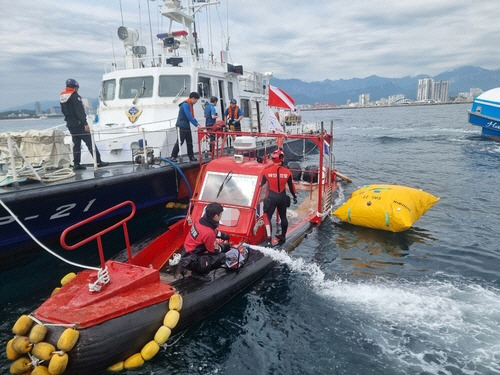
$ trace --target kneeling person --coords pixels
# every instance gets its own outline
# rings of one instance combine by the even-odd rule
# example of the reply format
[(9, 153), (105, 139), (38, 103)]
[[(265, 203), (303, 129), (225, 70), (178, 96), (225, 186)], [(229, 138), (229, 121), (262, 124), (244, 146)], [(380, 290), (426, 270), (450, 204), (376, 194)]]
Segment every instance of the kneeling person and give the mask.
[(194, 223), (184, 242), (184, 248), (181, 260), (182, 269), (187, 269), (192, 271), (192, 276), (201, 281), (211, 281), (207, 275), (212, 270), (219, 268), (225, 263), (226, 257), (223, 251), (227, 251), (228, 247), (216, 245), (216, 238), (218, 237), (224, 240), (229, 240), (229, 235), (219, 232), (217, 228), (222, 215), (223, 209), (222, 205), (218, 203), (211, 203), (206, 206), (205, 213), (198, 221)]

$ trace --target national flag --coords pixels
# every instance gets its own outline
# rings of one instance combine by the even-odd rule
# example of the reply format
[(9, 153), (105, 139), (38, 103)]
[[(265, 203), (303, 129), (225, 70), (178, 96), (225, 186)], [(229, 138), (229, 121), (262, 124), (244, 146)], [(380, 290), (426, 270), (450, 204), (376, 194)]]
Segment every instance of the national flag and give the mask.
[(324, 148), (323, 146), (324, 155), (326, 156), (330, 155), (330, 144), (328, 142), (324, 141)]
[(270, 132), (283, 133), (284, 133), (284, 130), (280, 123), (276, 117), (275, 113), (269, 109), (268, 114), (268, 129)]
[(283, 90), (277, 87), (270, 85), (269, 88), (268, 106), (276, 107), (285, 108), (295, 111), (294, 100), (290, 95)]

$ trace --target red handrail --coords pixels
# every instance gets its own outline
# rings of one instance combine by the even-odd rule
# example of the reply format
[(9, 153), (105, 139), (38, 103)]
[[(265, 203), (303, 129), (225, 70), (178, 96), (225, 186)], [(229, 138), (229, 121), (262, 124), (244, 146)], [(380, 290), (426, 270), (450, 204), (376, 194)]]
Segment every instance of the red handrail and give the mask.
[[(132, 257), (129, 238), (127, 225), (126, 222), (130, 220), (135, 215), (136, 207), (132, 201), (125, 201), (88, 218), (65, 229), (62, 233), (60, 239), (60, 243), (63, 248), (67, 250), (73, 250), (95, 239), (97, 240), (101, 265), (104, 270), (105, 265), (104, 254), (103, 252), (101, 236), (115, 229), (121, 225), (123, 226), (124, 236), (130, 263)], [(82, 240), (72, 245), (68, 245), (66, 242), (66, 236), (72, 231), (109, 213), (126, 206), (128, 204), (131, 208), (131, 212), (128, 216), (105, 229)]]

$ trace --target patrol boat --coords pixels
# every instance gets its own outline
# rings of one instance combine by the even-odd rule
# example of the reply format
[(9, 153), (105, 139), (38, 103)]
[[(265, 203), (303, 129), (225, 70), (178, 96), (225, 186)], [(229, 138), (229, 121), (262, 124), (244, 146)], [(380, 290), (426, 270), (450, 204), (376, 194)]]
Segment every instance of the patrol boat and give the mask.
[[(167, 160), (177, 139), (176, 122), (180, 104), (192, 91), (200, 93), (200, 99), (194, 107), (195, 117), (203, 123), (203, 107), (212, 95), (219, 98), (217, 110), (221, 115), (231, 100), (235, 98), (243, 114), (242, 131), (263, 132), (272, 131), (276, 128), (268, 125), (267, 118), (270, 74), (247, 71), (242, 66), (231, 63), (227, 49), (218, 53), (205, 49), (212, 44), (201, 39), (196, 27), (197, 19), (203, 19), (220, 1), (189, 1), (185, 6), (178, 0), (165, 0), (159, 3), (159, 12), (166, 19), (164, 31), (151, 37), (151, 51), (139, 44), (139, 32), (123, 25), (117, 29), (117, 38), (123, 42), (125, 54), (122, 59), (116, 58), (108, 65), (102, 79), (96, 122), (91, 125), (93, 138), (103, 160), (112, 164), (107, 167), (97, 169), (86, 147), (82, 147), (82, 163), (88, 166), (86, 171), (72, 171), (68, 169), (71, 161), (71, 138), (59, 129), (51, 129), (44, 133), (0, 134), (0, 198), (34, 236), (46, 242), (55, 241), (65, 226), (80, 221), (124, 200), (132, 200), (140, 211), (189, 198), (187, 186), (194, 184), (201, 163), (191, 161), (181, 153), (178, 163), (174, 165)], [(0, 205), (0, 229), (5, 235), (0, 238), (1, 267), (18, 262), (32, 250), (36, 250), (28, 234), (5, 208)], [(315, 125), (288, 120), (283, 131), (293, 134), (316, 131)], [(309, 151), (299, 142), (288, 139), (283, 151), (289, 156)], [(204, 163), (204, 153), (209, 151), (208, 142), (202, 142), (199, 147), (194, 141), (195, 152)], [(275, 146), (275, 139), (263, 138), (257, 141), (259, 148)], [(193, 126), (193, 140), (197, 132)], [(187, 184), (181, 175), (186, 175)]]
[[(171, 334), (176, 334), (205, 317), (243, 291), (267, 272), (273, 265), (273, 260), (264, 254), (267, 235), (265, 227), (263, 206), (267, 193), (267, 183), (261, 186), (265, 169), (272, 164), (266, 153), (258, 157), (255, 138), (270, 136), (262, 133), (241, 132), (234, 145), (234, 155), (225, 154), (223, 138), (234, 134), (200, 128), (198, 136), (199, 142), (213, 135), (215, 139), (210, 161), (203, 165), (185, 218), (127, 248), (118, 257), (104, 261), (101, 236), (114, 229), (123, 230), (128, 245), (127, 224), (135, 210), (133, 202), (125, 202), (66, 229), (61, 236), (61, 244), (68, 249), (75, 249), (85, 243), (97, 241), (101, 262), (100, 267), (64, 277), (60, 288), (34, 311), (19, 318), (12, 329), (16, 336), (7, 343), (7, 357), (12, 360), (11, 372), (18, 373), (33, 370), (32, 374), (95, 374), (107, 368), (113, 371), (134, 369), (154, 357), (167, 342)], [(288, 209), (289, 225), (285, 241), (279, 248), (288, 251), (296, 247), (312, 227), (320, 225), (331, 210), (334, 193), (337, 187), (331, 132), (321, 132), (314, 135), (273, 135), (281, 143), (285, 138), (307, 140), (313, 143), (317, 149), (313, 167), (303, 168), (297, 164), (292, 168), (299, 202)], [(232, 248), (226, 255), (226, 267), (211, 271), (208, 282), (194, 277), (188, 272), (180, 272), (178, 263), (183, 242), (193, 223), (203, 215), (205, 207), (212, 202), (218, 202), (225, 208), (218, 229), (228, 234)], [(83, 232), (86, 225), (115, 210), (128, 208), (131, 214), (107, 228), (75, 243), (68, 240), (73, 231)], [(280, 226), (273, 222), (274, 231)]]

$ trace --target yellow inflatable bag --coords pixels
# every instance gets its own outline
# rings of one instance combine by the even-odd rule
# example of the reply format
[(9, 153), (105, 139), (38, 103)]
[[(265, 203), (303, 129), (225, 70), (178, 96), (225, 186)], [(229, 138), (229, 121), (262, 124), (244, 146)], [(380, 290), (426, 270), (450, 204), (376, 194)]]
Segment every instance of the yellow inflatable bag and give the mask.
[(384, 185), (369, 185), (355, 191), (351, 195), (350, 199), (332, 213), (343, 221), (356, 225), (396, 232), (400, 232), (408, 229), (430, 208), (440, 199), (421, 190), (404, 186), (394, 185)]

